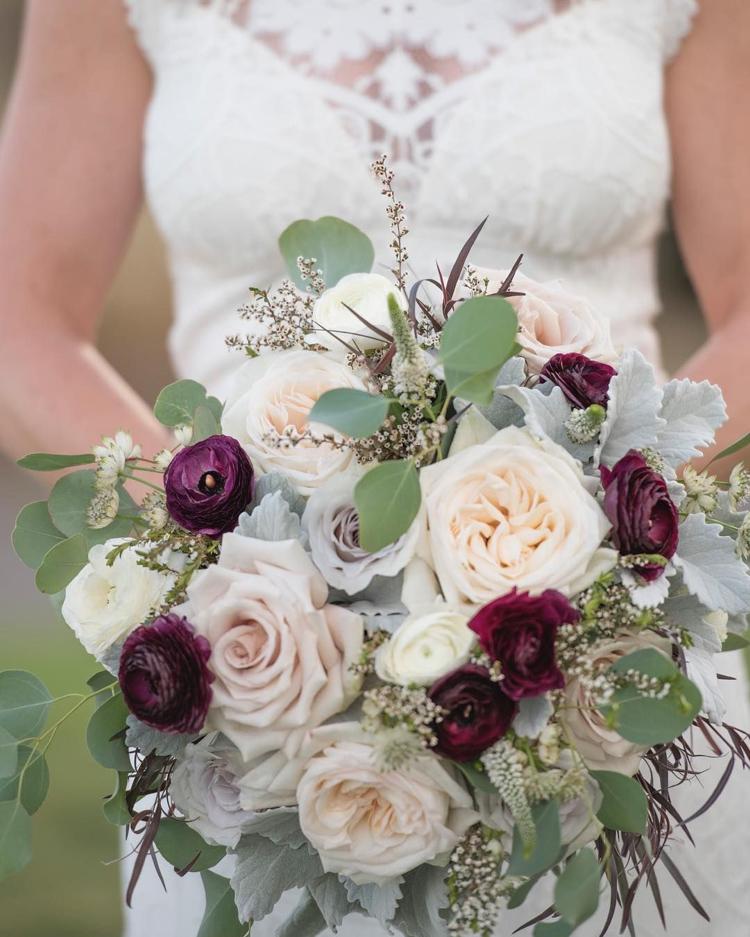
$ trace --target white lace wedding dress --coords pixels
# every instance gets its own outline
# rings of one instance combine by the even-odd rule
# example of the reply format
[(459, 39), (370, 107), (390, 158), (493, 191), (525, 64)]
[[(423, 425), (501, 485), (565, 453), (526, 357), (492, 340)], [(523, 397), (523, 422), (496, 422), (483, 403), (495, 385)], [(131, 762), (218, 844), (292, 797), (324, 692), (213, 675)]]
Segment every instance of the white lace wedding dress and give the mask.
[[(252, 0), (125, 0), (136, 36), (155, 73), (155, 88), (145, 127), (145, 181), (150, 205), (170, 250), (176, 317), (169, 344), (177, 370), (221, 393), (238, 361), (224, 349), (224, 337), (238, 329), (235, 312), (250, 285), (268, 286), (283, 273), (275, 238), (291, 220), (334, 213), (368, 230), (377, 246), (388, 244), (383, 200), (367, 169), (372, 158), (388, 152), (409, 214), (411, 265), (422, 276), (433, 274), (435, 259), (448, 266), (466, 237), (486, 213), (490, 218), (472, 256), (475, 263), (503, 268), (524, 250), (524, 271), (541, 280), (561, 276), (611, 318), (617, 342), (637, 345), (658, 364), (657, 340), (652, 324), (659, 307), (655, 275), (655, 248), (670, 188), (670, 149), (662, 102), (664, 69), (692, 24), (695, 0)], [(714, 917), (708, 925), (691, 910), (665, 874), (661, 879), (670, 935), (741, 937), (748, 932), (745, 901), (750, 892), (750, 836), (744, 818), (749, 776), (735, 777), (718, 806), (695, 826), (699, 851), (679, 838), (672, 855)], [(197, 877), (169, 877), (166, 896), (148, 863), (127, 922), (127, 937), (194, 937), (202, 911), (202, 891)], [(664, 933), (648, 894), (636, 903), (638, 937)], [(498, 933), (506, 935), (545, 906), (539, 898), (504, 918)], [(339, 933), (361, 937), (384, 933), (375, 922), (350, 917)], [(287, 902), (253, 929), (253, 937), (270, 936), (293, 904)], [(736, 684), (731, 719), (750, 725), (744, 686)], [(720, 776), (712, 769), (704, 794)], [(591, 924), (580, 930), (587, 937), (599, 931)]]

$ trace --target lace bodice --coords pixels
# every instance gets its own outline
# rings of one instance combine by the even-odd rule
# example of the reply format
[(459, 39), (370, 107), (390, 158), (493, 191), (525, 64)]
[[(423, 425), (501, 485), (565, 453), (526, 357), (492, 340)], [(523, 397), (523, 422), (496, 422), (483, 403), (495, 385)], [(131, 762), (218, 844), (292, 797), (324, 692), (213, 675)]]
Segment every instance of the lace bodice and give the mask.
[(421, 275), (434, 273), (434, 261), (448, 262), (483, 215), (491, 216), (473, 255), (476, 263), (503, 267), (524, 250), (526, 272), (543, 279), (563, 275), (572, 287), (584, 290), (614, 321), (620, 342), (637, 342), (655, 358), (657, 346), (648, 326), (658, 309), (653, 269), (655, 238), (660, 229), (670, 181), (669, 144), (662, 106), (663, 68), (688, 29), (697, 0), (209, 0), (126, 0), (137, 37), (155, 73), (155, 86), (145, 128), (145, 181), (150, 204), (170, 250), (175, 296), (175, 321), (170, 344), (178, 371), (205, 380), (220, 391), (231, 362), (223, 351), (223, 336), (235, 330), (234, 313), (249, 285), (267, 286), (282, 273), (275, 237), (294, 218), (337, 214), (368, 230), (377, 245), (387, 245), (383, 201), (368, 170), (372, 157), (388, 151), (409, 211), (411, 260)]

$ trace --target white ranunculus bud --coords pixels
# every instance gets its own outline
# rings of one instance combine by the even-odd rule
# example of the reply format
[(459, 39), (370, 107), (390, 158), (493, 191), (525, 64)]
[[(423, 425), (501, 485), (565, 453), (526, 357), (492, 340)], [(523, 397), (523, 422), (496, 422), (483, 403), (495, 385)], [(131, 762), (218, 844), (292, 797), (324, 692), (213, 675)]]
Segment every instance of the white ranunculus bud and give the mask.
[(244, 767), (239, 751), (217, 731), (207, 735), (200, 741), (187, 745), (182, 756), (178, 760), (172, 775), (170, 793), (176, 805), (190, 824), (208, 843), (230, 847), (236, 846), (242, 834), (244, 824), (255, 815), (251, 812), (243, 809), (240, 803), (240, 790), (238, 779), (243, 773)]
[(302, 521), (308, 536), (313, 561), (330, 586), (344, 591), (349, 595), (355, 595), (365, 589), (375, 576), (394, 577), (407, 565), (415, 553), (420, 528), (416, 523), (398, 540), (375, 553), (368, 553), (359, 546), (359, 519), (353, 500), (354, 478), (346, 476), (335, 478), (313, 492), (306, 507)]
[[(393, 294), (400, 306), (405, 309), (403, 298), (392, 282), (380, 274), (368, 273), (355, 273), (342, 277), (335, 286), (325, 291), (316, 301), (313, 312), (313, 319), (318, 329), (309, 337), (313, 342), (336, 352), (346, 352), (339, 339), (349, 344), (355, 344), (364, 351), (382, 348), (385, 344), (384, 338), (376, 330), (391, 334), (391, 322), (388, 307), (388, 295)], [(352, 309), (376, 329), (371, 329), (351, 312)]]
[(67, 586), (61, 612), (63, 618), (88, 652), (99, 658), (116, 642), (124, 638), (134, 629), (145, 622), (149, 616), (162, 602), (174, 580), (172, 576), (141, 566), (135, 549), (129, 548), (123, 550), (110, 566), (107, 562), (107, 556), (114, 548), (127, 541), (123, 539), (110, 539), (106, 543), (94, 546), (89, 552), (89, 562)]
[(477, 638), (468, 626), (468, 616), (437, 602), (431, 610), (418, 612), (409, 616), (389, 639), (377, 649), (375, 660), (375, 668), (378, 676), (384, 681), (407, 686), (413, 684), (428, 685), (467, 661)]

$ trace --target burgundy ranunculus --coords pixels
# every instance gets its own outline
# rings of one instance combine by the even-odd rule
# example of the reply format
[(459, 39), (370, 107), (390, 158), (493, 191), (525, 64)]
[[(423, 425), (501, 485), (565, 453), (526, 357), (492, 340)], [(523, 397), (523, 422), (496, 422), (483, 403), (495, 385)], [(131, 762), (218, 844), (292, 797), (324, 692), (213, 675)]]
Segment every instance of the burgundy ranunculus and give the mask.
[(498, 683), (492, 679), (487, 668), (474, 664), (466, 664), (439, 679), (429, 690), (429, 697), (445, 711), (444, 719), (434, 727), (438, 742), (435, 751), (458, 762), (474, 761), (479, 755), (505, 735), (517, 711), (517, 704), (505, 694)]
[(252, 498), (254, 479), (252, 463), (236, 439), (223, 435), (214, 435), (181, 450), (174, 456), (165, 473), (164, 480), (167, 510), (174, 521), (188, 531), (216, 538), (235, 527), (238, 519)]
[(212, 695), (210, 684), (214, 677), (206, 665), (211, 653), (211, 646), (204, 636), (196, 634), (187, 620), (173, 613), (159, 617), (150, 624), (139, 627), (131, 633), (125, 642), (121, 653), (118, 678), (126, 705), (141, 722), (166, 733), (195, 733), (203, 728)]
[(606, 408), (608, 401), (608, 391), (610, 382), (617, 372), (613, 367), (605, 363), (593, 360), (581, 354), (575, 353), (562, 353), (552, 356), (540, 372), (541, 379), (549, 381), (560, 388), (570, 404), (576, 408), (585, 409), (595, 404)]
[(515, 700), (537, 696), (549, 690), (560, 689), (564, 686), (564, 677), (556, 664), (555, 647), (557, 631), (561, 624), (577, 622), (580, 616), (564, 595), (555, 590), (547, 590), (537, 597), (514, 591), (495, 600), (482, 608), (470, 621), (469, 626), (477, 635), (480, 645), (492, 659), (501, 662), (501, 686), (506, 695)]
[[(678, 543), (678, 512), (668, 493), (667, 485), (663, 476), (650, 468), (641, 454), (635, 450), (631, 450), (611, 468), (601, 467), (600, 471), (604, 494), (603, 508), (613, 527), (613, 541), (621, 555), (656, 555), (668, 560), (675, 554)], [(645, 560), (634, 569), (644, 581), (651, 582), (660, 577), (664, 570), (664, 563)]]

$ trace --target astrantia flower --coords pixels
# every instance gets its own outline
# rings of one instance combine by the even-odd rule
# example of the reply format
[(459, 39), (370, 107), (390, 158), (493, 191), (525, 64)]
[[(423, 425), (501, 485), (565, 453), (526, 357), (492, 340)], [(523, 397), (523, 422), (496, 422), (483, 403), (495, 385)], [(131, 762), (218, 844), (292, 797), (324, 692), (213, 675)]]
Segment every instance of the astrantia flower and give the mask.
[(195, 733), (203, 728), (212, 694), (210, 685), (213, 677), (206, 664), (211, 654), (211, 646), (203, 636), (197, 634), (185, 618), (171, 613), (158, 617), (152, 624), (139, 627), (126, 640), (121, 653), (118, 678), (125, 702), (132, 713), (143, 723), (164, 732), (175, 733)]
[(632, 557), (641, 556), (633, 567), (640, 577), (649, 583), (662, 575), (667, 560), (673, 556), (677, 549), (679, 519), (677, 510), (669, 495), (665, 478), (650, 468), (641, 454), (631, 449), (611, 470), (603, 466), (600, 470), (604, 494), (603, 508), (613, 526), (613, 540), (620, 553)]
[(608, 404), (608, 391), (610, 382), (617, 372), (612, 366), (600, 361), (596, 361), (578, 353), (555, 354), (544, 366), (540, 374), (541, 381), (548, 381), (560, 388), (568, 401), (574, 408), (585, 409), (594, 404), (604, 407)]
[(476, 614), (469, 624), (470, 629), (477, 634), (480, 644), (492, 659), (501, 663), (502, 687), (505, 693), (514, 700), (537, 696), (550, 690), (564, 687), (564, 678), (556, 663), (555, 650), (556, 633), (561, 624), (577, 622), (579, 613), (562, 594), (554, 590), (547, 590), (536, 596), (514, 591), (489, 603)]
[(235, 527), (238, 519), (252, 497), (254, 475), (252, 464), (238, 441), (230, 436), (214, 435), (182, 450), (174, 456), (164, 475), (167, 509), (172, 519), (186, 530), (208, 536), (217, 537)]
[(435, 750), (449, 758), (461, 762), (472, 761), (506, 734), (517, 711), (517, 704), (507, 696), (485, 667), (474, 664), (466, 664), (438, 680), (429, 690), (429, 696), (445, 713), (435, 728), (438, 741)]

